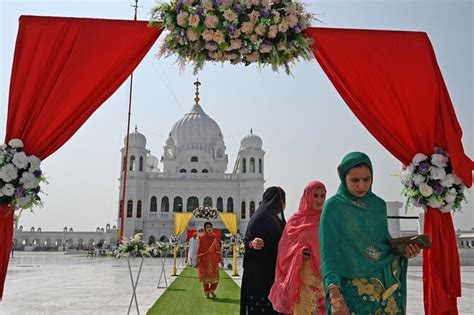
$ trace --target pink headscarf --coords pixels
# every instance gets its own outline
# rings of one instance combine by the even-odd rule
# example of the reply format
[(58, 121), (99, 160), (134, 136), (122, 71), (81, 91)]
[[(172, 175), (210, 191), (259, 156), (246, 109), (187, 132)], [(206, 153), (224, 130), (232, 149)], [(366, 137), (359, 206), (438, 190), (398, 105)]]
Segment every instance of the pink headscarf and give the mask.
[(313, 211), (312, 207), (315, 189), (320, 188), (326, 190), (325, 185), (318, 181), (311, 181), (305, 188), (300, 203), (298, 211), (289, 219), (279, 242), (277, 264), (275, 274), (275, 280), (269, 295), (269, 299), (272, 303), (275, 310), (281, 313), (291, 313), (295, 305), (299, 298), (299, 289), (302, 283), (300, 276), (300, 271), (303, 264), (303, 249), (308, 248), (311, 252), (311, 260), (314, 274), (321, 279), (320, 260), (319, 229), (320, 218), (322, 211)]

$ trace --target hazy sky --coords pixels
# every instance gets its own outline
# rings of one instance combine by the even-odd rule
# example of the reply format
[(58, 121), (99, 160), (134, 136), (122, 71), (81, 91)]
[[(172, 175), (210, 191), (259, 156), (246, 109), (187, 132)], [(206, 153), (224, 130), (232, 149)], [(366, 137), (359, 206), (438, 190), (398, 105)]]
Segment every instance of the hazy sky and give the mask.
[[(202, 108), (221, 126), (229, 158), (228, 172), (232, 169), (241, 140), (251, 129), (263, 139), (266, 167), (265, 172), (266, 186), (281, 185), (287, 192), (287, 215), (295, 211), (304, 186), (312, 179), (319, 179), (326, 183), (330, 196), (338, 187), (337, 164), (348, 151), (359, 150), (368, 153), (374, 163), (374, 191), (388, 201), (402, 201), (400, 180), (392, 175), (399, 173), (400, 163), (369, 134), (344, 103), (317, 63), (299, 62), (293, 69), (293, 77), (264, 68), (208, 64), (200, 74)], [(75, 135), (59, 150), (44, 161), (42, 168), (49, 178), (49, 185), (45, 186), (44, 208), (23, 214), (20, 223), (27, 229), (33, 226), (48, 230), (61, 229), (65, 226), (80, 230), (91, 230), (108, 223), (116, 224), (120, 154), (126, 130), (128, 80), (110, 99), (101, 106)], [(324, 23), (314, 22), (315, 26), (350, 28), (413, 30), (427, 32), (433, 45), (459, 120), (464, 132), (463, 142), (466, 153), (472, 158), (474, 154), (473, 123), (474, 119), (473, 102), (473, 52), (474, 7), (472, 1), (334, 1), (305, 0), (309, 8)], [(147, 147), (158, 157), (163, 154), (163, 146), (173, 124), (189, 110), (193, 103), (194, 79), (191, 66), (181, 74), (173, 58), (157, 60), (158, 41), (135, 71), (132, 122), (147, 138)], [(132, 1), (10, 1), (0, 0), (0, 138), (4, 139), (11, 67), (19, 15), (31, 15), (129, 19), (133, 17)], [(456, 228), (469, 229), (474, 228), (474, 208), (472, 203), (465, 205), (462, 214), (455, 214)], [(153, 1), (140, 0), (139, 19), (148, 20)]]

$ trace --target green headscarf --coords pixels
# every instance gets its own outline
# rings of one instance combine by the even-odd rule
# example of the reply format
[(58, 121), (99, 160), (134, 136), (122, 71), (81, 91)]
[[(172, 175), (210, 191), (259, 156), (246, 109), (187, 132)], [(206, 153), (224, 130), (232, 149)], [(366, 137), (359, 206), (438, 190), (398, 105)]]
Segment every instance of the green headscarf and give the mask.
[(386, 204), (382, 199), (373, 193), (371, 187), (366, 195), (359, 197), (352, 195), (347, 188), (345, 178), (348, 171), (354, 167), (362, 164), (368, 166), (373, 176), (372, 163), (366, 154), (359, 152), (353, 152), (346, 155), (338, 167), (338, 171), (341, 182), (337, 193), (324, 204), (320, 227), (321, 260), (323, 276), (335, 273), (343, 277), (352, 279), (359, 278), (367, 278), (381, 270), (386, 275), (385, 288), (389, 288), (399, 281), (395, 278), (390, 276), (390, 265), (396, 257), (390, 249), (389, 243), (390, 235), (388, 229)]

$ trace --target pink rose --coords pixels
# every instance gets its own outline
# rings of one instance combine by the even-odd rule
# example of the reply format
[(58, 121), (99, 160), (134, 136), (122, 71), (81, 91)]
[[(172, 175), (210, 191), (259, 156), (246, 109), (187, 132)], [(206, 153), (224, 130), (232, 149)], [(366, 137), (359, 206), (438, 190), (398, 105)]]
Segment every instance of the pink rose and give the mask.
[(229, 10), (225, 10), (223, 15), (226, 20), (230, 22), (232, 22), (237, 19), (238, 15), (232, 10), (228, 9)]
[(224, 55), (226, 59), (231, 60), (235, 59), (239, 56), (237, 54), (233, 53), (225, 53)]
[(274, 38), (276, 37), (278, 32), (278, 28), (277, 25), (271, 25), (269, 29), (268, 36), (270, 38)]
[(240, 49), (242, 45), (242, 43), (240, 39), (232, 39), (230, 42), (231, 46), (229, 46), (233, 49)]
[(198, 26), (200, 21), (200, 17), (197, 15), (191, 15), (189, 18), (189, 26), (193, 27), (197, 27)]
[(259, 39), (259, 36), (255, 34), (252, 34), (249, 39), (250, 39), (251, 42), (255, 44)]
[(216, 43), (214, 42), (208, 42), (205, 44), (205, 48), (210, 51), (214, 51), (218, 49), (216, 48), (218, 48)]
[(243, 23), (242, 24), (242, 32), (246, 34), (248, 34), (252, 33), (254, 28), (254, 24), (251, 22), (245, 22)]
[(177, 23), (178, 25), (183, 27), (187, 26), (188, 20), (188, 16), (190, 15), (186, 12), (182, 12), (178, 14), (177, 19)]
[(296, 15), (290, 15), (287, 17), (287, 21), (290, 28), (294, 28), (298, 23), (298, 19)]
[(195, 0), (185, 0), (184, 3), (184, 5), (189, 7), (193, 5), (194, 1)]
[(188, 28), (187, 31), (187, 36), (188, 40), (193, 42), (198, 40), (199, 38), (199, 37), (196, 33), (192, 28)]
[(219, 30), (214, 33), (213, 40), (218, 44), (220, 44), (224, 42), (225, 40), (224, 34), (220, 31)]
[(258, 61), (260, 56), (259, 53), (255, 51), (251, 54), (245, 56), (246, 60), (249, 62), (254, 62)]
[(284, 21), (278, 25), (278, 28), (279, 32), (284, 33), (288, 30), (288, 26), (289, 27), (287, 22)]
[(266, 31), (266, 27), (264, 25), (260, 24), (255, 28), (255, 32), (259, 35), (261, 36), (265, 35)]
[(260, 17), (260, 13), (257, 11), (253, 10), (249, 15), (250, 19), (250, 21), (254, 23), (255, 25), (256, 23), (257, 22), (259, 17)]
[(212, 0), (203, 0), (201, 4), (202, 6), (203, 7), (208, 10), (212, 10), (213, 9), (213, 5)]
[(214, 36), (214, 31), (210, 30), (207, 30), (202, 33), (202, 35), (203, 39), (207, 41), (209, 41), (213, 40)]
[(209, 28), (216, 28), (218, 26), (219, 22), (219, 20), (217, 16), (211, 15), (207, 15), (205, 21), (205, 25)]
[(241, 32), (240, 30), (236, 30), (232, 35), (229, 36), (232, 38), (239, 38), (241, 36)]

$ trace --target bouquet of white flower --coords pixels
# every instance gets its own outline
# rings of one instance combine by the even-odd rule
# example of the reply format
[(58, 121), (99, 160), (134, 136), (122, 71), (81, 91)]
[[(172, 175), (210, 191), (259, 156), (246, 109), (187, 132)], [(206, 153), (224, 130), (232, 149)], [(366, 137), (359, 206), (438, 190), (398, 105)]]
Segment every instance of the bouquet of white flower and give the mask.
[(451, 165), (448, 152), (440, 148), (435, 148), (435, 153), (429, 157), (422, 153), (419, 153), (414, 156), (410, 165), (404, 168), (401, 174), (401, 181), (404, 186), (402, 193), (408, 197), (408, 202), (415, 206), (426, 208), (428, 207), (438, 209), (442, 212), (448, 212), (461, 209), (461, 203), (465, 198), (464, 193), (466, 186), (462, 181), (455, 173)]
[(114, 256), (118, 258), (125, 257), (131, 257), (129, 256), (135, 257), (139, 256), (146, 257), (150, 256), (150, 252), (154, 249), (146, 244), (142, 239), (142, 233), (137, 233), (134, 237), (130, 238), (124, 237), (121, 241), (119, 246), (114, 252)]
[(0, 204), (9, 205), (17, 209), (23, 210), (42, 205), (41, 199), (39, 195), (41, 191), (40, 184), (46, 180), (40, 168), (41, 160), (37, 157), (33, 155), (27, 156), (23, 150), (23, 142), (18, 139), (11, 139), (8, 143), (0, 146)]
[(218, 213), (217, 209), (212, 208), (208, 207), (200, 207), (193, 210), (193, 215), (195, 218), (210, 219), (217, 219), (218, 215)]

